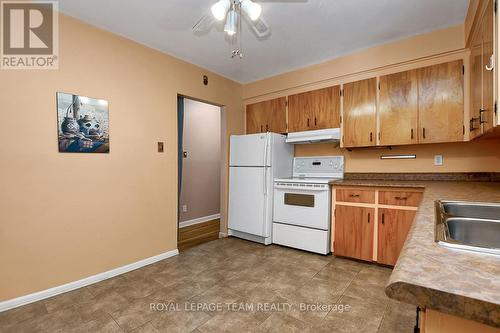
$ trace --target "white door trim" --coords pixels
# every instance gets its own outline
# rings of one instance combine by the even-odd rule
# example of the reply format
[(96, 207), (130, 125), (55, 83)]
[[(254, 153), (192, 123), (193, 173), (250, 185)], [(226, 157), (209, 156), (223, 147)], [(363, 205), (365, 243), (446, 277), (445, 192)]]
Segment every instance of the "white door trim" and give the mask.
[(220, 213), (212, 215), (211, 215), (194, 219), (186, 221), (179, 222), (179, 228), (183, 228), (189, 226), (198, 224), (206, 222), (217, 219), (220, 219), (221, 215)]
[(170, 251), (151, 257), (123, 266), (79, 280), (75, 281), (48, 289), (30, 294), (5, 301), (0, 302), (0, 312), (8, 310), (31, 303), (45, 299), (67, 292), (87, 286), (128, 272), (146, 266), (179, 254), (178, 249)]

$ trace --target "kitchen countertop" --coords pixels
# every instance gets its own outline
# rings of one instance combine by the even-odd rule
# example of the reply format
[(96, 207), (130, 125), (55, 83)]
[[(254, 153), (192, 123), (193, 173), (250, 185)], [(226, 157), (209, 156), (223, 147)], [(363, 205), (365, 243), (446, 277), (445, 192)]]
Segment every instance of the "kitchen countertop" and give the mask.
[(418, 181), (394, 180), (346, 180), (332, 182), (331, 185), (365, 186), (379, 187), (407, 187), (425, 188), (422, 202), (417, 212), (415, 220), (386, 287), (386, 294), (390, 297), (404, 302), (454, 315), (500, 328), (500, 256), (475, 253), (445, 248), (434, 242), (434, 200), (460, 200), (469, 201), (500, 202), (500, 182)]

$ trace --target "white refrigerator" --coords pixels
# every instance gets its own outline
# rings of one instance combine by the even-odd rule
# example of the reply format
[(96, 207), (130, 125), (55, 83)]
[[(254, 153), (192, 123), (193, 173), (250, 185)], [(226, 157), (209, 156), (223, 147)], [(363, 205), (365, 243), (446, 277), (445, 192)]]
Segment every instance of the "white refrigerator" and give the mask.
[(272, 240), (273, 191), (273, 179), (291, 177), (294, 151), (293, 145), (285, 143), (286, 136), (273, 133), (262, 133), (247, 135), (234, 135), (230, 137), (229, 187), (228, 230), (229, 235), (269, 245)]

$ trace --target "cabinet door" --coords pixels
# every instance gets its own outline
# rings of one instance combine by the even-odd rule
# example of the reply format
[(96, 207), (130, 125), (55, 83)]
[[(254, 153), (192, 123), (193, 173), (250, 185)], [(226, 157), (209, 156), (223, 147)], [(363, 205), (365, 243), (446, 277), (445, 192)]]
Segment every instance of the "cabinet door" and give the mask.
[(334, 252), (336, 255), (350, 257), (368, 261), (372, 261), (373, 256), (374, 208), (357, 207), (349, 206), (336, 205), (335, 210), (335, 231)]
[(312, 91), (312, 96), (314, 115), (314, 120), (313, 124), (315, 129), (340, 128), (340, 85), (328, 88)]
[(480, 114), (482, 107), (482, 99), (483, 63), (483, 52), (482, 33), (480, 30), (474, 37), (471, 43), (471, 100), (472, 104), (470, 112), (469, 128), (470, 132), (470, 138), (472, 139), (480, 135), (481, 135)]
[(293, 132), (331, 128), (336, 128), (340, 126), (339, 122), (340, 114), (340, 86), (336, 86), (288, 96), (288, 112), (290, 127), (289, 131)]
[(483, 128), (482, 129), (483, 133), (486, 132), (493, 127), (494, 117), (494, 105), (493, 82), (494, 78), (491, 57), (493, 57), (494, 49), (493, 41), (494, 25), (494, 14), (493, 5), (494, 1), (488, 1), (489, 3), (482, 21), (482, 35), (483, 45), (482, 50), (483, 58), (482, 73), (483, 71), (482, 80), (482, 87), (483, 103), (480, 117)]
[(372, 146), (376, 145), (376, 140), (375, 136), (376, 128), (376, 110), (377, 106), (376, 95), (376, 78), (373, 78), (360, 81), (344, 84), (343, 111), (343, 147), (357, 147)]
[(246, 112), (247, 130), (247, 134), (266, 132), (286, 133), (286, 97), (274, 99), (247, 105)]
[(380, 88), (379, 111), (380, 122), (379, 145), (393, 145), (412, 144), (417, 143), (417, 98), (418, 94), (417, 85), (417, 74), (416, 70), (397, 73), (380, 77)]
[(451, 142), (463, 141), (463, 117), (464, 113), (463, 88), (463, 60), (459, 60), (418, 69), (418, 85), (419, 93), (418, 98), (420, 126), (419, 135), (419, 143), (426, 143)]
[(401, 250), (403, 246), (415, 216), (416, 212), (411, 210), (385, 209), (379, 209), (378, 224), (378, 241), (377, 262), (380, 263), (390, 265), (395, 265)]
[(313, 101), (311, 92), (307, 92), (288, 96), (288, 112), (289, 128), (289, 132), (298, 132), (312, 130), (315, 116), (313, 108)]

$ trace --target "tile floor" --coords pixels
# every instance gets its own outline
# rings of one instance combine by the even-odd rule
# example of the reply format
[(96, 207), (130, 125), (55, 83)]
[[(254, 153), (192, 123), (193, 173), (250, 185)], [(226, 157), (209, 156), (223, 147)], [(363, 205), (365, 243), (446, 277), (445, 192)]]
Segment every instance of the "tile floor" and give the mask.
[(233, 238), (227, 238), (206, 243), (183, 252), (177, 256), (103, 282), (9, 311), (0, 313), (0, 332), (226, 332), (413, 332), (415, 307), (388, 299), (384, 293), (384, 286), (390, 274), (390, 269), (331, 256), (322, 256), (277, 246), (265, 246)]

